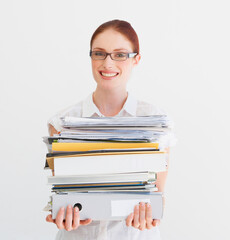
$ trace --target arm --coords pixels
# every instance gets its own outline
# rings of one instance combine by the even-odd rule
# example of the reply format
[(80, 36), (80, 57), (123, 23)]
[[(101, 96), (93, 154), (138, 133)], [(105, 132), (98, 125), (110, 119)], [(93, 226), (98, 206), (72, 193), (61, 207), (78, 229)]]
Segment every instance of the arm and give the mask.
[(48, 126), (49, 135), (52, 136), (55, 134), (56, 134), (60, 133), (50, 124)]
[[(70, 231), (76, 229), (81, 225), (87, 225), (91, 223), (92, 221), (91, 219), (81, 220), (80, 219), (79, 209), (76, 206), (73, 210), (73, 207), (70, 205), (68, 205), (66, 211), (66, 217), (64, 221), (64, 218), (65, 208), (63, 207), (59, 209), (56, 219), (52, 219), (52, 215), (50, 214), (46, 217), (46, 221), (49, 222), (53, 223), (57, 225), (58, 229), (64, 229), (68, 231)], [(54, 134), (58, 134), (58, 132), (50, 123), (48, 127), (48, 128), (50, 136), (53, 136)]]
[(158, 192), (164, 192), (165, 185), (168, 173), (169, 163), (169, 150), (170, 152), (169, 148), (165, 148), (167, 149), (165, 150), (168, 155), (168, 158), (166, 159), (167, 163), (166, 171), (157, 173), (157, 176), (156, 185), (158, 189)]
[[(134, 213), (132, 213), (127, 217), (126, 221), (126, 225), (128, 226), (132, 226), (135, 228), (140, 229), (138, 230), (150, 229), (153, 227), (157, 226), (160, 224), (160, 220), (156, 219), (152, 219), (152, 212), (151, 205), (149, 204), (140, 203), (139, 205), (135, 206), (134, 211)], [(164, 192), (164, 189), (168, 173), (169, 162), (169, 158), (167, 160), (167, 166), (166, 171), (157, 173), (157, 176), (156, 185), (158, 189), (158, 192)], [(167, 152), (169, 157), (169, 147), (168, 149), (167, 147), (166, 152)], [(165, 200), (163, 196), (163, 205), (164, 207)]]

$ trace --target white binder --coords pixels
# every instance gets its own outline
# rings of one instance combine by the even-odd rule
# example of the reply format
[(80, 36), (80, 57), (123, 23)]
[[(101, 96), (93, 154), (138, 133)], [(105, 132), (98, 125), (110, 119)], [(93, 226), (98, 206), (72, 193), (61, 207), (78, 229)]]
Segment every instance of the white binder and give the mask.
[(93, 220), (119, 220), (126, 219), (128, 215), (134, 211), (134, 207), (141, 202), (150, 202), (152, 209), (152, 219), (161, 219), (163, 215), (163, 198), (161, 192), (155, 192), (147, 194), (125, 193), (77, 193), (59, 194), (55, 194), (51, 196), (52, 200), (52, 218), (55, 219), (58, 212), (61, 207), (67, 207), (70, 203), (74, 208), (75, 204), (79, 207), (80, 211), (80, 220), (91, 218)]

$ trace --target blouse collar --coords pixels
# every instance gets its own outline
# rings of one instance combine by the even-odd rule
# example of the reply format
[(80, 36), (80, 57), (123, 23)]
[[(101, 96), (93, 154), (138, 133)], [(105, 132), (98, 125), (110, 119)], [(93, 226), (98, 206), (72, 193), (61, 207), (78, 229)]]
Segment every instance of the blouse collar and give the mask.
[[(94, 104), (93, 99), (93, 93), (91, 93), (83, 102), (82, 117), (104, 117), (104, 115), (100, 113), (100, 112), (96, 105)], [(120, 117), (125, 116), (134, 116), (136, 115), (137, 101), (135, 97), (134, 97), (129, 93), (128, 92), (128, 96), (124, 105), (120, 112), (115, 116), (118, 116)]]

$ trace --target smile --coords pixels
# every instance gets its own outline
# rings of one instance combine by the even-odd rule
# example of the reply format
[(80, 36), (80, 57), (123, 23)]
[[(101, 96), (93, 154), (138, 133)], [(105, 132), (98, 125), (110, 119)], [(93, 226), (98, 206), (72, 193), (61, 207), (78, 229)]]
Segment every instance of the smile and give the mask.
[(110, 73), (100, 72), (101, 75), (105, 77), (113, 77), (118, 75), (120, 73)]

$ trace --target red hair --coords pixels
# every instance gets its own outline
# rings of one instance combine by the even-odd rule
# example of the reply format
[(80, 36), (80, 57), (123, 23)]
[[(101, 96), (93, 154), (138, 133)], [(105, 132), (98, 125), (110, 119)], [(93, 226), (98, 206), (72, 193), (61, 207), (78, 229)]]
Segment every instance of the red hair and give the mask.
[(90, 49), (92, 49), (92, 44), (97, 35), (98, 35), (106, 30), (111, 29), (112, 29), (120, 33), (128, 39), (132, 44), (133, 48), (133, 52), (140, 54), (139, 53), (139, 42), (138, 37), (135, 31), (131, 25), (131, 24), (125, 21), (121, 20), (113, 20), (104, 23), (97, 28), (93, 34), (90, 43)]

